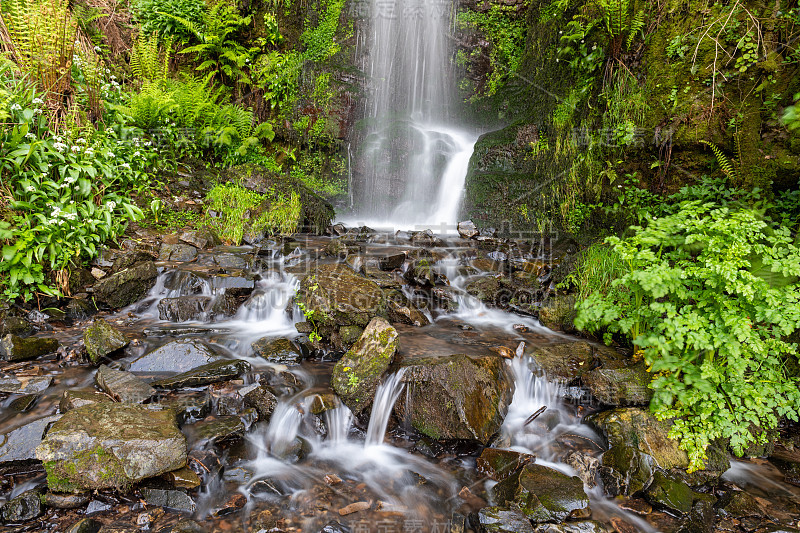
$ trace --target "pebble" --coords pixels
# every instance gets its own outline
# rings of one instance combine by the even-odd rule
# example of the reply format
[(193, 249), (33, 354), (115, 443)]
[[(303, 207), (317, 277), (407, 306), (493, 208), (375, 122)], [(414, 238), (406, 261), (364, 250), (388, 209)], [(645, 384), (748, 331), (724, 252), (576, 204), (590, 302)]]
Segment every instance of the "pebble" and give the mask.
[(345, 516), (351, 514), (362, 511), (367, 510), (372, 506), (372, 502), (361, 501), (352, 503), (344, 507), (339, 509), (338, 512), (341, 516)]

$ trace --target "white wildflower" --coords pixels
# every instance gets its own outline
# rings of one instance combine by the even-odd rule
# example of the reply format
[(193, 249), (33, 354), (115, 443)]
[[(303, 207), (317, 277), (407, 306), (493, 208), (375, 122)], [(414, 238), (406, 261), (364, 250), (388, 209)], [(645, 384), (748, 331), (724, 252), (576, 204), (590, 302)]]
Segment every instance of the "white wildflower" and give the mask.
[(22, 110), (22, 108), (19, 104), (15, 103), (10, 106), (10, 110), (13, 111), (17, 111)]
[(61, 142), (56, 142), (55, 144), (54, 142), (54, 147), (57, 151), (62, 152), (67, 148), (67, 145)]
[(36, 138), (36, 135), (33, 133), (28, 133), (24, 136), (28, 139), (32, 140)]
[(109, 210), (113, 210), (117, 205), (116, 202), (112, 201), (108, 201), (106, 204), (106, 206)]
[(41, 105), (44, 103), (42, 99), (37, 97), (32, 100), (32, 104), (35, 105)]
[(24, 189), (28, 192), (33, 192), (37, 189), (33, 186), (28, 186)]

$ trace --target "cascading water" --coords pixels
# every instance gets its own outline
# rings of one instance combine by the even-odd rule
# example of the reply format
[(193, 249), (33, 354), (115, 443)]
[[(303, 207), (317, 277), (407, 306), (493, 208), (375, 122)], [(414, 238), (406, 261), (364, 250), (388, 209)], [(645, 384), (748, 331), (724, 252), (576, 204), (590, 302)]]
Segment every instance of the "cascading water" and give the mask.
[(449, 224), (456, 222), (468, 165), (478, 135), (456, 127), (453, 109), (455, 94), (452, 71), (449, 33), (456, 3), (449, 0), (424, 1), (414, 0), (371, 0), (371, 11), (366, 71), (368, 75), (369, 97), (367, 101), (368, 132), (359, 150), (357, 165), (359, 175), (355, 181), (356, 216), (377, 222), (410, 226)]

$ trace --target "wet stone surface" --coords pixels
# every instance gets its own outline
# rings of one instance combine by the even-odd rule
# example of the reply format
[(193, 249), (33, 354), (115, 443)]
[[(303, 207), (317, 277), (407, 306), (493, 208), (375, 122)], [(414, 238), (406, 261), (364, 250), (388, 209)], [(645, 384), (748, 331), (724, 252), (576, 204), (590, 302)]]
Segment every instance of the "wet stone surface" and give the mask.
[[(626, 354), (544, 329), (528, 313), (548, 289), (550, 266), (538, 243), (503, 239), (466, 222), (448, 236), (422, 231), (384, 233), (372, 228), (330, 227), (331, 237), (262, 238), (256, 247), (221, 247), (215, 236), (198, 231), (158, 237), (144, 231), (123, 250), (106, 254), (95, 266), (104, 276), (72, 302), (96, 300), (100, 308), (64, 303), (65, 314), (51, 319), (17, 310), (0, 325), (8, 354), (0, 364), (0, 526), (7, 531), (209, 533), (282, 532), (459, 533), (490, 531), (551, 533), (792, 531), (800, 517), (797, 458), (791, 434), (770, 460), (729, 461), (724, 450), (713, 455), (708, 472), (688, 474), (686, 455), (647, 411), (642, 369)], [(28, 338), (48, 344), (33, 351), (19, 351)]]

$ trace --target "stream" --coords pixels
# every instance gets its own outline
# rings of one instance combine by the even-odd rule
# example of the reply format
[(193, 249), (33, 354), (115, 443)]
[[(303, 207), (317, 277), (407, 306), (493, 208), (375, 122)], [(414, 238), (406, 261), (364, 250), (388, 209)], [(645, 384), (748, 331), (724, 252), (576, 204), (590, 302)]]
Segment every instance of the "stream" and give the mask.
[[(145, 299), (105, 318), (132, 342), (105, 362), (150, 382), (176, 373), (133, 371), (138, 359), (173, 341), (193, 339), (205, 342), (221, 355), (249, 362), (249, 371), (205, 385), (162, 389), (145, 403), (154, 407), (163, 404), (181, 412), (180, 425), (189, 447), (188, 466), (200, 478), (200, 486), (179, 491), (189, 497), (187, 507), (172, 503), (165, 514), (154, 513), (139, 486), (131, 493), (106, 489), (92, 492), (89, 502), (72, 509), (46, 508), (36, 520), (9, 527), (8, 531), (63, 531), (86, 515), (106, 524), (137, 524), (130, 530), (183, 531), (180, 520), (190, 517), (209, 531), (508, 531), (477, 524), (477, 512), (491, 504), (494, 481), (476, 469), (476, 459), (484, 453), (482, 444), (472, 441), (436, 441), (420, 433), (408, 422), (409, 389), (403, 378), (407, 368), (393, 366), (382, 378), (367, 416), (356, 417), (331, 390), (331, 372), (342, 351), (321, 348), (295, 328), (305, 317), (293, 300), (301, 279), (326, 263), (371, 264), (378, 258), (401, 253), (411, 258), (425, 251), (431, 256), (438, 289), (446, 289), (447, 300), (438, 300), (406, 280), (410, 259), (381, 275), (414, 302), (430, 323), (421, 327), (394, 322), (398, 335), (397, 360), (465, 354), (472, 357), (497, 356), (498, 348), (505, 349), (503, 362), (513, 379), (513, 396), (501, 428), (489, 447), (533, 455), (535, 463), (571, 475), (582, 475), (566, 457), (601, 458), (607, 442), (584, 418), (603, 407), (596, 402), (585, 402), (586, 392), (549, 379), (528, 354), (533, 349), (578, 341), (543, 327), (532, 317), (491, 308), (467, 292), (468, 283), (497, 274), (471, 267), (485, 242), (448, 235), (436, 235), (436, 247), (423, 247), (409, 242), (407, 233), (365, 232), (357, 261), (350, 254), (345, 261), (329, 254), (332, 238), (305, 236), (260, 247), (221, 247), (201, 252), (193, 262), (157, 262), (157, 280)], [(0, 433), (60, 412), (65, 392), (93, 388), (97, 368), (80, 358), (81, 336), (89, 321), (50, 320), (41, 334), (60, 340), (59, 352), (31, 361), (1, 365), (5, 375), (52, 376), (53, 382), (21, 411), (17, 405), (23, 394), (2, 394)], [(676, 531), (685, 523), (675, 513), (631, 504), (632, 498), (608, 498), (599, 477), (584, 486), (591, 509), (579, 529), (539, 529), (535, 531)], [(795, 521), (800, 489), (784, 483), (767, 461), (735, 461), (720, 484), (745, 489), (761, 501), (773, 498), (786, 520)], [(212, 301), (234, 295), (241, 304), (220, 315), (202, 312), (188, 320), (164, 320), (158, 304), (165, 300), (200, 295)], [(2, 499), (10, 500), (46, 481), (40, 463), (2, 463)], [(270, 362), (254, 350), (254, 343), (261, 339), (288, 339), (302, 356), (287, 365)], [(266, 420), (243, 402), (244, 391), (266, 381), (278, 402)], [(531, 243), (517, 242), (508, 261), (519, 263), (548, 260)], [(142, 487), (176, 490), (163, 480), (142, 482)]]

